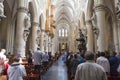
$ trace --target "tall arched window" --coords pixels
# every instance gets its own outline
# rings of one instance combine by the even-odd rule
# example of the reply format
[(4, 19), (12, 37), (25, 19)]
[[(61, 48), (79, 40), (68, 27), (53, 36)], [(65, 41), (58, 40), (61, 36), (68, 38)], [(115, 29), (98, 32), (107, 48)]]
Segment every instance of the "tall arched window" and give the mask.
[(61, 29), (59, 29), (59, 35), (58, 33), (59, 37), (67, 37), (68, 35), (68, 30), (63, 28)]
[(59, 37), (61, 37), (61, 28), (59, 31)]
[(64, 37), (64, 32), (65, 32), (63, 28), (62, 30), (62, 37)]

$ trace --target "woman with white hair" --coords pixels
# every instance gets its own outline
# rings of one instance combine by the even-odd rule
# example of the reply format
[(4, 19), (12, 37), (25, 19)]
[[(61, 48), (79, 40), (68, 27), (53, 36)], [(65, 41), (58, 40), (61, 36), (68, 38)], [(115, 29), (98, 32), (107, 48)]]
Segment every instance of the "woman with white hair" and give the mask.
[(4, 69), (4, 64), (7, 59), (6, 60), (6, 55), (5, 54), (6, 50), (5, 49), (1, 49), (0, 56), (0, 74), (2, 74), (2, 70)]

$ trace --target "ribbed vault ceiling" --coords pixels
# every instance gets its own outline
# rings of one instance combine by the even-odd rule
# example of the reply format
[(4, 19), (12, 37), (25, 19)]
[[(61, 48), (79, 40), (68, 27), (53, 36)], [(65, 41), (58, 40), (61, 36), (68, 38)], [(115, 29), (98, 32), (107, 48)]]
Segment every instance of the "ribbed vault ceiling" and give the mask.
[(73, 0), (56, 0), (55, 8), (54, 15), (54, 19), (56, 23), (57, 26), (58, 24), (57, 23), (61, 24), (58, 22), (64, 21), (68, 23), (71, 23), (73, 21), (74, 13), (74, 4)]

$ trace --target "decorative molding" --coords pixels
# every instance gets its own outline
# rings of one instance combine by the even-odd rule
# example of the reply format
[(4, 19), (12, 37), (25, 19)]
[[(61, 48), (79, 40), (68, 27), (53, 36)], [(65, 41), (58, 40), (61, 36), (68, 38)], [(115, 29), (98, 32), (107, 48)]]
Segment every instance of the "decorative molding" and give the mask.
[(94, 10), (95, 12), (100, 11), (106, 11), (107, 9), (108, 8), (104, 5), (101, 4), (97, 5), (94, 7)]
[(39, 23), (36, 22), (32, 22), (32, 26), (39, 26)]
[(25, 7), (20, 7), (16, 10), (19, 12), (21, 12), (28, 13), (28, 9)]

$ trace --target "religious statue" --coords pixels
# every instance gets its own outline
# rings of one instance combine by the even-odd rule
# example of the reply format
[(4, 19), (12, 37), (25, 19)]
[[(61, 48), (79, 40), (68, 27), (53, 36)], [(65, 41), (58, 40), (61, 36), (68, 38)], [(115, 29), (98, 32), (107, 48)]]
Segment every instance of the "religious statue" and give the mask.
[(24, 24), (24, 30), (23, 37), (24, 41), (27, 41), (28, 36), (30, 32), (30, 30), (29, 30), (31, 26), (30, 14), (29, 13), (26, 17), (25, 15)]
[(120, 19), (120, 0), (118, 0), (117, 7), (116, 5), (116, 10), (117, 18)]
[(96, 22), (97, 24), (97, 21), (95, 13), (93, 13), (93, 15), (91, 19), (92, 21), (93, 30), (94, 34), (96, 37), (96, 39), (98, 39), (99, 33), (99, 27), (98, 29)]
[(3, 4), (4, 0), (0, 0), (0, 17), (6, 17), (4, 14), (4, 5)]
[(26, 17), (25, 15), (24, 23), (25, 29), (28, 30), (31, 26), (30, 14), (29, 13)]
[(79, 34), (80, 34), (78, 39), (75, 40), (80, 42), (79, 43), (78, 48), (80, 52), (82, 51), (86, 51), (86, 37), (82, 32), (80, 28), (79, 30)]

